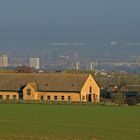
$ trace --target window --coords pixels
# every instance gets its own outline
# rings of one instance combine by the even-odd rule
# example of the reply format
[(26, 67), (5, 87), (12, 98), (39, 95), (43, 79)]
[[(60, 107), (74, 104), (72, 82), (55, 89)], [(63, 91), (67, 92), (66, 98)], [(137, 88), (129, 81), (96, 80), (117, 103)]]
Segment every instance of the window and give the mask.
[(16, 100), (16, 95), (13, 95), (13, 100)]
[(57, 96), (54, 96), (54, 100), (57, 100)]
[(65, 99), (64, 96), (61, 96), (61, 100), (64, 100)]
[(89, 93), (92, 93), (92, 87), (90, 85), (89, 89)]
[(2, 100), (3, 96), (1, 94), (0, 96), (0, 100)]
[(47, 100), (50, 100), (50, 96), (47, 96)]
[(27, 89), (27, 95), (31, 95), (31, 89)]
[(72, 100), (71, 99), (71, 96), (68, 96), (68, 101)]
[(43, 100), (44, 100), (44, 96), (41, 96), (40, 99)]
[(9, 100), (10, 98), (10, 96), (8, 95), (6, 95), (6, 99)]

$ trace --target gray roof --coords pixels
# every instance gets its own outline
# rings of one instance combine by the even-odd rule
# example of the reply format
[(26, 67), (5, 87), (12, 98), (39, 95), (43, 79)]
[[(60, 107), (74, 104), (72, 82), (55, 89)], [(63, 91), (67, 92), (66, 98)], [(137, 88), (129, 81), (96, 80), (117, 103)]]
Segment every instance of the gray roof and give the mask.
[(0, 73), (0, 91), (19, 91), (21, 87), (22, 87), (28, 84), (29, 83), (36, 89), (34, 90), (41, 91), (59, 91), (76, 92), (80, 92), (89, 75), (90, 74), (62, 74), (64, 73), (57, 74), (53, 73), (49, 74), (43, 74), (25, 73)]

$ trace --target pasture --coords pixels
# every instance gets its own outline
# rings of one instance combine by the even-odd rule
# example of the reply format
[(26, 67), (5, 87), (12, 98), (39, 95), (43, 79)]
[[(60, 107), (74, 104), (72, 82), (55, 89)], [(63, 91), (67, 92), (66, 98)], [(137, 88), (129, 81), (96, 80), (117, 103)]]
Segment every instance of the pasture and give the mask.
[(119, 140), (140, 140), (140, 107), (138, 106), (123, 107), (115, 106), (94, 106), (90, 105), (86, 106), (76, 105), (55, 105), (33, 104), (0, 104), (0, 140)]

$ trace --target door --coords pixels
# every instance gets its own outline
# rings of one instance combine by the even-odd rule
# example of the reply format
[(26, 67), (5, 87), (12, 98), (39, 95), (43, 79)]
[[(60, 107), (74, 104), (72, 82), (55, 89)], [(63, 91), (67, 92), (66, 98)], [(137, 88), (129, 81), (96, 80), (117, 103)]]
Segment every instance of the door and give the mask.
[(88, 102), (92, 102), (92, 94), (87, 94), (87, 100)]

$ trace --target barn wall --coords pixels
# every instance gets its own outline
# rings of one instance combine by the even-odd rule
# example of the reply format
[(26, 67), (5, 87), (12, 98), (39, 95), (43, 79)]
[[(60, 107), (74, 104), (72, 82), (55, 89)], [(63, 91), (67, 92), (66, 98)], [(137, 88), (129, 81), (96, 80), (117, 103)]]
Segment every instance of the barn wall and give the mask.
[[(56, 101), (76, 101), (80, 101), (80, 94), (78, 93), (70, 92), (72, 93), (66, 92), (47, 92), (41, 93), (43, 92), (38, 92), (38, 98), (40, 101), (42, 95), (44, 98), (44, 100)], [(50, 96), (50, 99), (48, 99), (48, 96)], [(57, 96), (57, 100), (55, 98), (55, 96)], [(64, 96), (64, 99), (62, 99), (62, 96)]]
[(81, 100), (85, 102), (89, 101), (88, 100), (89, 93), (90, 94), (91, 94), (92, 101), (90, 102), (99, 102), (100, 98), (100, 91), (99, 87), (96, 82), (91, 75), (90, 75), (85, 83), (85, 84), (82, 89), (81, 92)]
[[(19, 99), (19, 95), (18, 92), (0, 92), (0, 96), (2, 96), (2, 100), (18, 100)], [(9, 96), (8, 98), (6, 97)]]

